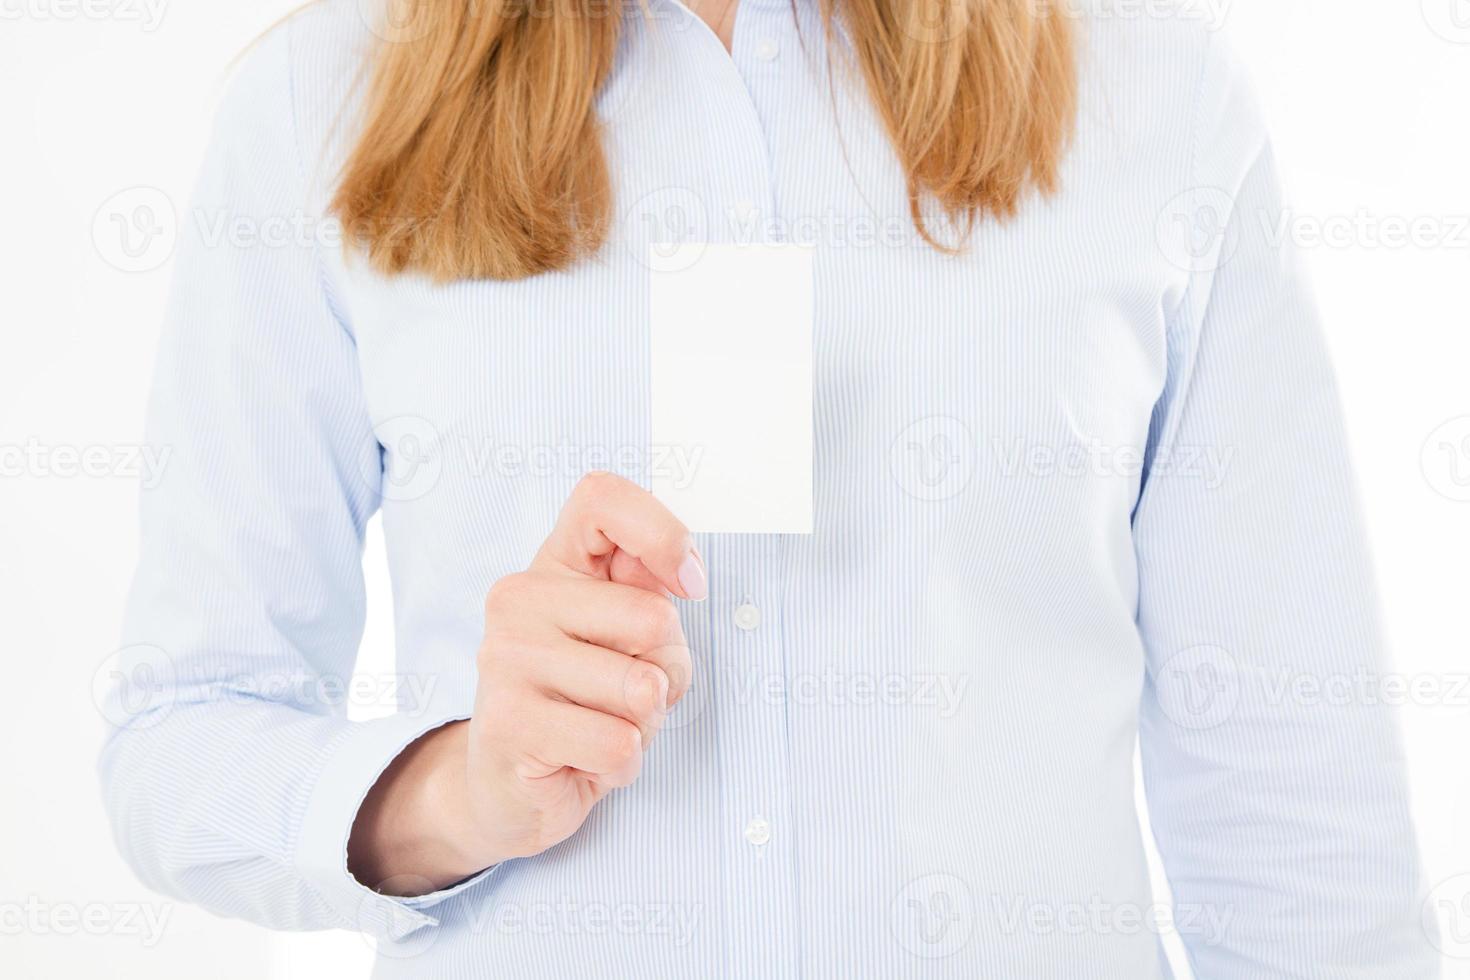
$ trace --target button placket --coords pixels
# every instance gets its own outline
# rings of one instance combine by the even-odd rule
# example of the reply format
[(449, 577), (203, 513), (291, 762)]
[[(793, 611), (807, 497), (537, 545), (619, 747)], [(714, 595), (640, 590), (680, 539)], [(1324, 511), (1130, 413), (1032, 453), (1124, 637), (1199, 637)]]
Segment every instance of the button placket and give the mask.
[[(799, 971), (797, 888), (792, 818), (785, 665), (778, 598), (785, 593), (782, 537), (771, 535), (713, 535), (704, 552), (710, 568), (709, 645), (706, 655), (711, 719), (720, 766), (719, 845), (723, 862), (726, 973), (733, 976), (796, 976)], [(767, 129), (771, 112), (781, 112), (780, 92), (786, 67), (796, 57), (795, 26), (786, 0), (752, 0), (737, 19), (733, 53), (726, 53), (711, 32), (694, 31), (702, 58), (725, 58), (717, 101), (724, 114), (704, 132), (713, 147), (723, 151), (730, 164), (706, 187), (710, 241), (778, 241), (783, 237), (776, 222), (775, 167), (769, 153)], [(738, 77), (743, 91), (726, 86)]]
[(783, 241), (776, 209), (773, 162), (769, 154), (767, 124), (771, 97), (782, 85), (784, 52), (790, 45), (790, 38), (795, 29), (791, 8), (785, 0), (746, 0), (737, 19), (729, 57), (744, 84), (752, 115), (761, 133), (764, 167), (760, 177), (759, 194), (739, 198), (728, 203), (728, 213), (740, 233), (739, 240), (749, 240), (753, 231), (756, 240)]
[(796, 973), (794, 837), (785, 829), (790, 811), (790, 782), (786, 687), (779, 609), (773, 597), (783, 592), (781, 536), (761, 535), (728, 539), (718, 566), (724, 577), (713, 577), (714, 650), (719, 692), (719, 737), (725, 783), (721, 816), (730, 849), (726, 853), (730, 967), (732, 975), (787, 976)]

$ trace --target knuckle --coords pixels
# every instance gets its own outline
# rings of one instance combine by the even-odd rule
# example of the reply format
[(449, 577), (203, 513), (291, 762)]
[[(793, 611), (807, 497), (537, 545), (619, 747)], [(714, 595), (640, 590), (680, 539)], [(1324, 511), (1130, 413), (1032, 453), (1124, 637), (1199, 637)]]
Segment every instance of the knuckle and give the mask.
[(514, 609), (529, 595), (533, 588), (530, 574), (523, 572), (517, 572), (505, 576), (493, 583), (487, 593), (485, 603), (487, 615), (491, 613), (501, 613)]
[(670, 647), (670, 656), (663, 669), (669, 683), (668, 698), (670, 707), (682, 699), (692, 684), (693, 665), (691, 653), (686, 646)]
[(638, 759), (642, 751), (642, 737), (638, 728), (631, 723), (617, 719), (603, 737), (604, 741), (602, 749), (612, 769), (623, 769)]
[(607, 471), (596, 470), (588, 472), (581, 477), (573, 491), (572, 498), (584, 502), (594, 500), (604, 499), (610, 494), (615, 492), (620, 481), (618, 477)]
[(627, 700), (630, 710), (638, 720), (646, 724), (658, 721), (664, 713), (670, 687), (670, 679), (659, 666), (639, 662), (630, 669), (627, 690)]
[(635, 762), (627, 766), (600, 776), (598, 780), (600, 784), (607, 788), (626, 788), (635, 782), (641, 770), (641, 765)]
[(651, 649), (682, 640), (682, 629), (677, 610), (669, 598), (650, 592), (639, 597), (634, 613), (636, 633), (645, 646)]

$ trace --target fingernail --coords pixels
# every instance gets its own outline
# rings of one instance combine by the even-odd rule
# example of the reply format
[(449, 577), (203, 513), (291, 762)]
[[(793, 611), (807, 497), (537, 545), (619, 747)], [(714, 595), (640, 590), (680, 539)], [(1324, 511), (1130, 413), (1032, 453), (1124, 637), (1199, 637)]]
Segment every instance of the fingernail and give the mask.
[(706, 599), (708, 595), (708, 586), (707, 575), (702, 561), (696, 551), (691, 550), (686, 556), (678, 570), (678, 580), (686, 595), (689, 599), (698, 601)]

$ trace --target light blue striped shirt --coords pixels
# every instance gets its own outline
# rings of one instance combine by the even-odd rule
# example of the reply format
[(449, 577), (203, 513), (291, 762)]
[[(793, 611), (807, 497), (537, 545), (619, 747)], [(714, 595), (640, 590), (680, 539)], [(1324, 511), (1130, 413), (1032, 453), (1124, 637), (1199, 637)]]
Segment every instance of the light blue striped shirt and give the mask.
[[(1189, 12), (1083, 20), (1081, 118), (1059, 195), (979, 228), (964, 253), (948, 257), (921, 243), (909, 223), (902, 173), (837, 37), (828, 43), (809, 0), (741, 0), (732, 53), (674, 0), (629, 17), (613, 77), (600, 96), (618, 220), (596, 260), (530, 281), (433, 283), (374, 275), (319, 217), (352, 132), (353, 86), (371, 34), (352, 0), (325, 0), (268, 35), (233, 81), (186, 225), (157, 373), (150, 439), (171, 451), (166, 477), (144, 493), (142, 547), (101, 770), (119, 845), (148, 885), (216, 911), (284, 929), (356, 928), (379, 938), (378, 977), (966, 977), (1142, 980), (1167, 976), (1158, 934), (1177, 930), (1201, 978), (1420, 978), (1434, 975), (1394, 718), (1377, 699), (1332, 693), (1383, 668), (1383, 645), (1333, 381), (1308, 286), (1281, 226), (1277, 168), (1240, 68)], [(814, 535), (698, 535), (711, 577), (710, 601), (681, 607), (697, 675), (631, 788), (612, 793), (565, 843), (417, 900), (381, 896), (347, 874), (344, 847), (360, 800), (394, 755), (422, 732), (470, 712), (486, 588), (527, 564), (581, 473), (610, 468), (646, 484), (661, 458), (650, 445), (647, 245), (680, 241), (809, 241), (815, 248)], [(348, 721), (344, 708), (364, 620), (363, 533), (380, 511), (392, 576), (400, 712), (383, 720)], [(1135, 744), (1174, 905), (1172, 927), (1152, 894), (1134, 802)]]

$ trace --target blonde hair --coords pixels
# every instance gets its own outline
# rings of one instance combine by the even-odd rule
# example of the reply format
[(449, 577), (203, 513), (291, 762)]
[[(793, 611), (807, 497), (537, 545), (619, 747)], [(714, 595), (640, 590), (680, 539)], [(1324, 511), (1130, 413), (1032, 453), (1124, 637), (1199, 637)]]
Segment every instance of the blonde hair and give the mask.
[[(371, 61), (362, 125), (331, 204), (351, 239), (364, 249), (372, 266), (383, 273), (418, 272), (440, 281), (466, 278), (519, 279), (567, 267), (598, 250), (609, 232), (613, 194), (594, 103), (610, 72), (622, 22), (618, 0), (559, 0), (567, 9), (531, 11), (532, 0), (390, 0), (414, 5), (412, 31), (378, 44)], [(906, 174), (911, 218), (926, 241), (942, 249), (922, 214), (927, 200), (967, 231), (978, 218), (1012, 216), (1028, 189), (1053, 192), (1075, 114), (1076, 80), (1070, 16), (1052, 0), (818, 0), (829, 38), (840, 17), (873, 104)]]

